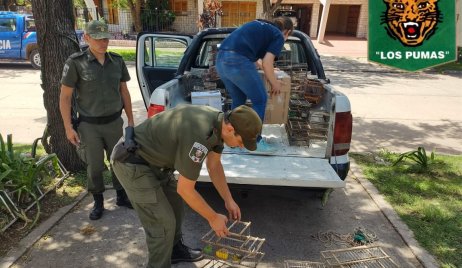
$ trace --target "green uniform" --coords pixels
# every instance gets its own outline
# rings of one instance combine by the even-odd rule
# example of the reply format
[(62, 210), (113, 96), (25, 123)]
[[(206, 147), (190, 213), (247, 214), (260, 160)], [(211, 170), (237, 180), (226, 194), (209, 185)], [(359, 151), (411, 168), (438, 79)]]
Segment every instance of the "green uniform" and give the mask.
[(173, 245), (177, 243), (181, 237), (181, 227), (183, 219), (183, 201), (176, 191), (177, 183), (173, 175), (173, 170), (177, 170), (182, 175), (191, 180), (197, 180), (204, 160), (210, 151), (222, 154), (223, 144), (221, 136), (223, 113), (210, 107), (202, 106), (183, 105), (161, 113), (145, 121), (135, 128), (135, 141), (141, 146), (135, 153), (147, 162), (144, 164), (136, 164), (113, 161), (114, 171), (118, 176), (133, 206), (137, 212), (146, 234), (146, 238), (149, 254), (149, 260), (148, 267), (162, 268), (171, 266), (170, 264)]
[[(101, 193), (105, 190), (102, 173), (106, 168), (104, 161), (104, 150), (108, 159), (111, 154), (112, 150), (120, 137), (123, 133), (123, 121), (120, 115), (123, 105), (122, 97), (120, 91), (120, 83), (131, 80), (126, 66), (121, 56), (112, 52), (106, 53), (105, 62), (101, 65), (88, 48), (88, 50), (71, 55), (66, 62), (63, 71), (61, 82), (63, 85), (74, 88), (75, 103), (74, 107), (80, 116), (80, 123), (77, 130), (80, 137), (81, 143), (78, 149), (78, 153), (83, 161), (87, 164), (88, 184), (88, 191), (94, 194)], [(121, 190), (122, 187), (113, 173), (113, 185), (116, 190)]]

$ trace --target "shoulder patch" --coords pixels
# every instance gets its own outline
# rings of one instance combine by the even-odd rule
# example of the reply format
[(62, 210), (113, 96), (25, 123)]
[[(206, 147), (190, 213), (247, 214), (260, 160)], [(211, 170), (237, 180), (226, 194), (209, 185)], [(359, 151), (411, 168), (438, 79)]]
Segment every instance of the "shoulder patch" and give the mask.
[(69, 66), (67, 62), (66, 62), (63, 68), (62, 77), (66, 76), (68, 72), (69, 68)]
[(73, 53), (73, 54), (69, 56), (69, 57), (73, 59), (83, 55), (86, 53), (84, 51), (80, 51), (80, 52)]
[(195, 142), (192, 147), (189, 153), (189, 156), (192, 161), (196, 163), (202, 163), (205, 158), (208, 152), (208, 151), (207, 147), (197, 142)]

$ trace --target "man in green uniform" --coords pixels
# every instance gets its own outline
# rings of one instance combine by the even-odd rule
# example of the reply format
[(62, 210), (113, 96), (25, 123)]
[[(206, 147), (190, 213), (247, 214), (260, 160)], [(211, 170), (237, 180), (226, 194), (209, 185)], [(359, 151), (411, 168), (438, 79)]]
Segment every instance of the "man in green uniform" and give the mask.
[[(100, 21), (92, 21), (87, 24), (83, 38), (90, 47), (85, 51), (76, 53), (70, 56), (65, 64), (61, 81), (60, 110), (64, 124), (67, 138), (71, 143), (77, 147), (77, 151), (81, 159), (87, 164), (88, 190), (94, 197), (94, 206), (89, 216), (91, 220), (96, 220), (102, 217), (104, 209), (103, 193), (105, 189), (103, 179), (103, 172), (106, 168), (104, 161), (104, 151), (108, 160), (115, 145), (123, 132), (123, 120), (120, 115), (123, 108), (128, 120), (128, 126), (134, 126), (131, 99), (126, 83), (130, 78), (127, 68), (121, 56), (111, 52), (107, 52), (110, 34), (107, 25)], [(132, 208), (131, 204), (122, 186), (112, 172), (113, 185), (117, 193), (117, 205)], [(72, 108), (78, 113), (78, 127), (71, 121)], [(76, 105), (72, 107), (73, 97)]]
[[(195, 184), (200, 174), (202, 163), (206, 163), (209, 176), (214, 186), (224, 201), (230, 219), (240, 220), (241, 213), (230, 192), (221, 162), (221, 154), (225, 145), (232, 147), (244, 147), (252, 151), (256, 149), (257, 137), (261, 133), (262, 125), (261, 119), (253, 109), (246, 106), (240, 106), (226, 114), (208, 106), (182, 105), (150, 118), (134, 128), (134, 140), (138, 148), (134, 153), (127, 153), (126, 145), (134, 142), (127, 139), (121, 139), (114, 149), (111, 159), (114, 170), (125, 189), (136, 211), (145, 230), (149, 259), (147, 267), (164, 268), (170, 267), (172, 263), (202, 260), (202, 251), (192, 249), (184, 245), (181, 239), (181, 227), (183, 220), (183, 200), (194, 210), (207, 220), (213, 230), (221, 237), (226, 236), (229, 232), (226, 226), (228, 217), (213, 210), (195, 189)], [(173, 174), (174, 169), (179, 172), (178, 181)]]

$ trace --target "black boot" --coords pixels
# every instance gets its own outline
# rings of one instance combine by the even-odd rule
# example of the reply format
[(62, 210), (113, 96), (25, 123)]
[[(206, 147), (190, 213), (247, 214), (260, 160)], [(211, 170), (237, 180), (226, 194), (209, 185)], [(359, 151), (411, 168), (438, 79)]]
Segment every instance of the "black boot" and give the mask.
[(97, 220), (101, 218), (104, 210), (104, 198), (102, 193), (98, 194), (93, 194), (94, 202), (94, 206), (89, 216), (90, 219), (93, 220)]
[(171, 258), (171, 263), (174, 264), (181, 262), (195, 262), (203, 259), (202, 251), (198, 249), (194, 249), (190, 248), (183, 244), (182, 240), (179, 241), (179, 242), (174, 245)]
[(133, 207), (124, 189), (120, 190), (116, 190), (117, 195), (116, 204), (116, 205), (120, 206), (124, 206), (130, 209), (133, 209)]

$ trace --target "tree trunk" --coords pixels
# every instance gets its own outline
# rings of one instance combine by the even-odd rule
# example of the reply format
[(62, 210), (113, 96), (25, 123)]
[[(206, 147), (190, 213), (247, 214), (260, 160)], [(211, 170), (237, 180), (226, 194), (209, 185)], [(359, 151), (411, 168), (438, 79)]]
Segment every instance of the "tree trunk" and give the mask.
[(134, 25), (134, 29), (136, 33), (138, 33), (142, 31), (141, 18), (141, 4), (142, 6), (141, 0), (129, 0), (128, 2), (133, 20)]
[(49, 138), (41, 141), (46, 147), (47, 153), (56, 153), (58, 157), (68, 170), (74, 172), (84, 169), (85, 165), (79, 158), (73, 145), (67, 140), (59, 108), (60, 81), (64, 64), (69, 55), (75, 52), (79, 51), (79, 44), (74, 30), (75, 20), (73, 12), (73, 5), (72, 0), (32, 0), (33, 13), (35, 19), (41, 64), (41, 75), (44, 106), (47, 112), (47, 130)]
[(263, 15), (264, 19), (270, 20), (273, 18), (273, 14), (280, 5), (281, 7), (282, 0), (277, 0), (277, 2), (272, 5), (271, 2), (271, 0), (263, 0)]

